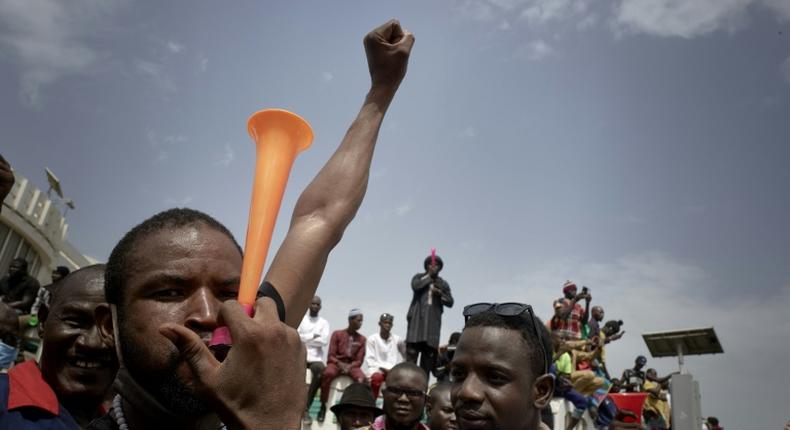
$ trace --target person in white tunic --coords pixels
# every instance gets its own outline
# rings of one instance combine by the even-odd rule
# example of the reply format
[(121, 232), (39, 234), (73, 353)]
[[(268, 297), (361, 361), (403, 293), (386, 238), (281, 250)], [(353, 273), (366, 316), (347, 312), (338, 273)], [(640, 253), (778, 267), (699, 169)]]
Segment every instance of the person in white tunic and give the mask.
[(308, 424), (313, 421), (309, 414), (309, 409), (320, 385), (322, 375), (325, 368), (325, 349), (329, 340), (330, 329), (328, 321), (318, 315), (321, 308), (321, 298), (318, 296), (314, 296), (309, 307), (309, 311), (304, 317), (298, 328), (298, 332), (302, 342), (305, 344), (307, 357), (306, 364), (312, 373), (311, 382), (308, 390), (308, 394), (306, 406), (303, 416), (303, 421)]
[(363, 370), (370, 381), (374, 398), (378, 398), (380, 388), (389, 370), (394, 366), (404, 360), (405, 345), (400, 337), (391, 333), (394, 318), (391, 314), (385, 313), (380, 316), (379, 324), (380, 332), (367, 337), (365, 360)]

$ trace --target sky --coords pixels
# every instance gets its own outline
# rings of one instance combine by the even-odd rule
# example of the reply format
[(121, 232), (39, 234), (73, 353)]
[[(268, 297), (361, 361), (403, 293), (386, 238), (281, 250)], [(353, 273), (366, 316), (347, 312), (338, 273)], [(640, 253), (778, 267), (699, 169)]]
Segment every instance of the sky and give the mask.
[[(297, 196), (334, 151), (360, 107), (370, 83), (361, 37), (391, 17), (416, 35), (408, 73), (382, 126), (365, 201), (330, 259), (319, 289), (332, 328), (343, 328), (348, 309), (361, 306), (367, 318), (362, 333), (375, 333), (378, 314), (395, 314), (395, 333), (405, 335), (405, 316), (411, 297), (409, 282), (433, 246), (446, 263), (442, 275), (450, 284), (457, 305), (445, 312), (442, 338), (462, 328), (462, 305), (483, 301), (531, 303), (544, 319), (567, 279), (588, 286), (609, 319), (623, 319), (626, 337), (608, 347), (609, 368), (618, 375), (639, 354), (649, 355), (641, 333), (714, 326), (725, 351), (722, 355), (687, 358), (687, 369), (700, 381), (703, 415), (717, 415), (726, 428), (780, 428), (789, 418), (785, 391), (790, 379), (776, 359), (790, 355), (790, 321), (783, 315), (790, 303), (789, 201), (790, 117), (790, 0), (451, 0), (387, 2), (148, 2), (81, 0), (0, 0), (0, 152), (39, 188), (46, 189), (44, 166), (55, 172), (77, 209), (68, 213), (69, 240), (84, 253), (103, 261), (126, 230), (159, 211), (182, 205), (205, 211), (227, 225), (239, 241), (244, 240), (255, 149), (246, 133), (246, 119), (257, 110), (273, 107), (289, 109), (308, 119), (315, 132), (314, 145), (295, 162), (272, 245), (280, 244)], [(673, 358), (649, 358), (648, 365), (665, 374), (678, 367)]]

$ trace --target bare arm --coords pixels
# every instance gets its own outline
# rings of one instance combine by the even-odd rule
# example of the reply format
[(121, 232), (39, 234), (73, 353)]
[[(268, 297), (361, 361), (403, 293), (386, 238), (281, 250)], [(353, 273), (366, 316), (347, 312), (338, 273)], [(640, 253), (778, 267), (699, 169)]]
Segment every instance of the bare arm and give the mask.
[(584, 322), (589, 320), (590, 312), (590, 308), (591, 296), (588, 292), (585, 296), (585, 301), (586, 301), (584, 313), (581, 321)]
[(293, 213), (289, 230), (271, 265), (266, 277), (278, 290), (286, 306), (286, 322), (293, 327), (297, 326), (315, 292), (325, 267), (329, 253), (340, 240), (347, 226), (355, 215), (365, 195), (372, 158), (379, 130), (385, 114), (405, 74), (410, 52), (414, 39), (409, 32), (402, 30), (398, 22), (393, 20), (370, 32), (364, 40), (372, 84), (358, 116), (352, 123), (338, 149), (300, 196)]
[(558, 316), (563, 320), (568, 318), (573, 310), (576, 304), (580, 300), (580, 296), (577, 296), (570, 300), (567, 304), (563, 304), (563, 305)]

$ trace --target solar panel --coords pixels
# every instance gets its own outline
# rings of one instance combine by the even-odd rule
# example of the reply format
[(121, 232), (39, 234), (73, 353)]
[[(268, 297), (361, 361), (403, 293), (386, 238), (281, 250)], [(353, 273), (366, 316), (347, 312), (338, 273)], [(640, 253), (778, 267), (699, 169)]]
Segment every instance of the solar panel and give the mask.
[(690, 329), (671, 331), (650, 333), (646, 333), (642, 335), (645, 342), (650, 352), (653, 357), (667, 357), (678, 356), (680, 351), (683, 356), (690, 355), (699, 355), (723, 353), (723, 349), (719, 341), (713, 328), (708, 328)]

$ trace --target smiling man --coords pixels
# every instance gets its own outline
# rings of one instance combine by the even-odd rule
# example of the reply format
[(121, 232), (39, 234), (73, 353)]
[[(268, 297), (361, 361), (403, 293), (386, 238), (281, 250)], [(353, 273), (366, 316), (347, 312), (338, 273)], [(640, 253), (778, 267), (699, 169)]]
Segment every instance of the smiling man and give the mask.
[[(258, 299), (253, 319), (246, 316), (236, 300), (242, 261), (242, 251), (227, 228), (206, 214), (187, 209), (174, 209), (154, 216), (129, 231), (113, 249), (107, 265), (105, 291), (113, 312), (99, 315), (104, 335), (116, 339), (122, 365), (116, 384), (119, 395), (114, 399), (112, 411), (93, 427), (103, 429), (186, 428), (218, 429), (222, 422), (231, 428), (299, 428), (307, 393), (304, 385), (305, 351), (295, 328), (299, 324), (317, 287), (329, 255), (359, 208), (365, 193), (375, 144), (383, 118), (406, 72), (414, 37), (393, 20), (373, 30), (363, 39), (372, 83), (362, 109), (334, 154), (300, 196), (291, 219), (289, 230), (266, 275), (263, 291), (269, 297)], [(232, 333), (234, 345), (222, 363), (208, 350), (207, 343), (213, 330), (224, 324)]]
[(407, 361), (395, 365), (388, 373), (386, 380), (386, 387), (383, 391), (383, 403), (384, 415), (379, 416), (369, 428), (373, 430), (430, 430), (420, 422), (426, 402), (426, 391), (428, 387), (428, 378), (426, 373), (416, 364)]
[(517, 303), (493, 304), (481, 303), (465, 307), (464, 315), (467, 320), (451, 364), (451, 379), (453, 383), (451, 395), (460, 430), (543, 430), (548, 428), (540, 421), (540, 411), (548, 405), (553, 392), (553, 377), (547, 374), (551, 348), (548, 331), (534, 315), (530, 306)]
[(105, 341), (96, 326), (94, 314), (97, 308), (106, 306), (104, 298), (104, 265), (93, 265), (74, 272), (53, 287), (50, 306), (40, 308), (39, 315), (42, 322), (39, 328), (43, 343), (40, 365), (31, 360), (12, 368), (7, 375), (0, 375), (0, 392), (5, 406), (0, 417), (0, 428), (19, 429), (56, 428), (76, 428), (87, 425), (90, 421), (100, 415), (100, 407), (112, 383), (118, 367), (112, 344)]

